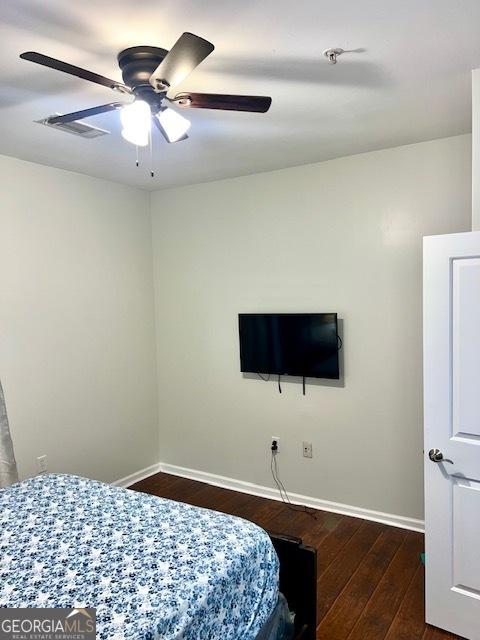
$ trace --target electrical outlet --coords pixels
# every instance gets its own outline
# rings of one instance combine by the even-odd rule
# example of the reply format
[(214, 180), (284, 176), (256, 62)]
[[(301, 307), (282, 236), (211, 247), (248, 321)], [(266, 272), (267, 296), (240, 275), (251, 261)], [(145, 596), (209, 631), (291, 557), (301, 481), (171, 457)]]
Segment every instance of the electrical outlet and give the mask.
[(47, 472), (47, 455), (43, 455), (38, 457), (37, 458), (37, 465), (38, 473), (42, 474)]
[[(276, 436), (272, 436), (271, 439), (271, 446), (272, 448), (275, 441), (276, 445), (276, 449), (275, 450), (277, 454), (279, 451), (280, 438)], [(274, 451), (273, 447), (271, 451)]]
[(314, 457), (313, 456), (312, 449), (312, 443), (303, 441), (303, 457), (310, 458)]

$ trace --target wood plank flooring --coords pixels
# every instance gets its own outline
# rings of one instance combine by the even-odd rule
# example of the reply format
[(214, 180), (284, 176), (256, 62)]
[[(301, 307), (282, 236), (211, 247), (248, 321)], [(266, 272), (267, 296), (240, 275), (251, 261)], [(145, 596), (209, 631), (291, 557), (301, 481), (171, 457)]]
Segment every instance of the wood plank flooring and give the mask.
[(316, 547), (318, 554), (318, 616), (317, 639), (325, 640), (461, 640), (456, 636), (424, 624), (424, 569), (419, 556), (423, 549), (423, 535), (377, 523), (321, 511), (315, 511), (316, 520), (302, 512), (294, 512), (280, 502), (236, 492), (165, 474), (159, 473), (133, 485), (132, 489), (239, 516), (250, 520), (271, 532), (301, 537), (305, 544)]

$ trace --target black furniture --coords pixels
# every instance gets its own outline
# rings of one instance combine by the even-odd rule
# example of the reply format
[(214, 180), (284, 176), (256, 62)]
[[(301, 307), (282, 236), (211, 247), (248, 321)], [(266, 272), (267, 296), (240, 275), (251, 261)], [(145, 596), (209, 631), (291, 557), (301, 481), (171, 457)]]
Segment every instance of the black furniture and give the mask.
[(287, 600), (290, 610), (295, 613), (295, 640), (316, 640), (317, 577), (317, 554), (316, 549), (304, 546), (301, 539), (280, 534), (268, 532), (280, 561), (280, 590)]

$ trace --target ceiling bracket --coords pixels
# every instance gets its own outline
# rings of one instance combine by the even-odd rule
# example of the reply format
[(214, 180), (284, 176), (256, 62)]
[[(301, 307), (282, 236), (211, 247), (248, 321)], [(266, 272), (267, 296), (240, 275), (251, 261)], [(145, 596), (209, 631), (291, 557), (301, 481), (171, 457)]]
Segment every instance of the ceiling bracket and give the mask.
[(179, 93), (170, 101), (174, 104), (178, 106), (183, 108), (188, 107), (192, 104), (192, 99), (190, 95), (186, 93)]
[(113, 84), (111, 88), (115, 91), (125, 94), (130, 94), (130, 96), (133, 92), (131, 88), (125, 85), (119, 83), (117, 84)]
[(344, 50), (341, 48), (328, 48), (330, 49), (326, 49), (323, 53), (324, 55), (327, 59), (330, 65), (331, 64), (336, 64), (337, 62), (337, 57), (343, 54)]
[(158, 93), (162, 93), (166, 92), (170, 88), (170, 84), (164, 79), (155, 79), (154, 84), (154, 91)]

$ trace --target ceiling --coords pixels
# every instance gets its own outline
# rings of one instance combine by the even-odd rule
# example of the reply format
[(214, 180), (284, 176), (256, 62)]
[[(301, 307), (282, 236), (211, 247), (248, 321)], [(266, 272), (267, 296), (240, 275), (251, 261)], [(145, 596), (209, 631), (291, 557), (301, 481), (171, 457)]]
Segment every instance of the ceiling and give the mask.
[[(304, 164), (377, 149), (464, 133), (471, 130), (470, 69), (480, 67), (480, 0), (297, 0), (85, 0), (75, 3), (62, 0), (6, 0), (0, 10), (0, 153), (150, 189), (202, 182)], [(121, 81), (116, 54), (126, 47), (145, 43), (169, 49), (183, 31), (191, 31), (213, 42), (216, 49), (177, 89), (203, 92), (271, 95), (274, 101), (267, 115), (202, 110), (183, 112), (192, 122), (189, 140), (169, 145), (154, 131), (154, 178), (150, 178), (148, 152), (142, 151), (139, 169), (135, 165), (135, 148), (121, 138), (118, 111), (95, 116), (84, 122), (109, 130), (112, 134), (89, 141), (33, 122), (56, 112), (64, 113), (124, 98), (108, 89), (19, 59), (21, 51), (35, 50)], [(331, 46), (348, 50), (335, 65), (329, 65), (321, 52)]]

